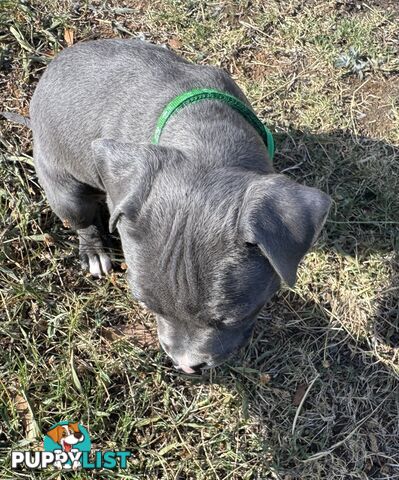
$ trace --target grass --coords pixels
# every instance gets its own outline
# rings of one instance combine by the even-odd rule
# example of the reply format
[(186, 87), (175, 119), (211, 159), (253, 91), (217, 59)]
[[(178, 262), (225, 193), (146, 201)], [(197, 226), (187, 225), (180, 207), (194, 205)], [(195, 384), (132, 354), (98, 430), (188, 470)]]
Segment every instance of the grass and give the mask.
[[(398, 258), (399, 236), (399, 65), (397, 46), (399, 8), (394, 1), (357, 2), (353, 0), (202, 2), (176, 0), (88, 2), (3, 0), (0, 4), (0, 108), (27, 114), (29, 100), (40, 76), (51, 58), (69, 43), (103, 37), (143, 36), (151, 41), (165, 43), (192, 61), (225, 67), (245, 91), (261, 117), (275, 130), (277, 143), (276, 168), (300, 182), (326, 190), (334, 198), (334, 206), (321, 238), (302, 264), (295, 290), (282, 289), (263, 311), (252, 340), (239, 359), (199, 377), (189, 378), (176, 374), (158, 348), (152, 315), (140, 308), (129, 295), (123, 270), (99, 282), (79, 273), (76, 235), (66, 230), (49, 209), (33, 169), (31, 137), (28, 129), (1, 121), (0, 202), (0, 318), (0, 479), (54, 478), (277, 479), (399, 479), (399, 352)], [(9, 450), (40, 448), (41, 437), (53, 423), (67, 418), (87, 425), (96, 449), (129, 449), (135, 454), (126, 472), (80, 472), (68, 476), (51, 471), (11, 471)]]

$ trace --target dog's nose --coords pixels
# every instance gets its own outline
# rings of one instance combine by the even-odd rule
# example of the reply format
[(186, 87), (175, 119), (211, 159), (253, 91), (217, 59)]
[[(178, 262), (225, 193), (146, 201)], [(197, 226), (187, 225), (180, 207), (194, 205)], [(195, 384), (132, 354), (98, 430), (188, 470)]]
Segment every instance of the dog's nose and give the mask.
[(177, 365), (176, 368), (183, 371), (185, 373), (190, 374), (197, 373), (201, 373), (201, 369), (205, 367), (207, 365), (204, 361), (203, 363), (193, 366), (190, 367), (185, 365)]
[(75, 432), (74, 435), (75, 438), (79, 439), (84, 435), (80, 432)]

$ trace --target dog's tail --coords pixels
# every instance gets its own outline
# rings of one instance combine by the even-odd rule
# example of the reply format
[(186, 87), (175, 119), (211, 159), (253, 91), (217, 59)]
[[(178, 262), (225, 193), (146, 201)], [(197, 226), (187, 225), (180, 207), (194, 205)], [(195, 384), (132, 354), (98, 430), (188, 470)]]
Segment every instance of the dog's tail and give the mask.
[(11, 121), (18, 123), (26, 127), (31, 128), (31, 123), (29, 117), (25, 117), (17, 113), (13, 112), (0, 112), (0, 115)]

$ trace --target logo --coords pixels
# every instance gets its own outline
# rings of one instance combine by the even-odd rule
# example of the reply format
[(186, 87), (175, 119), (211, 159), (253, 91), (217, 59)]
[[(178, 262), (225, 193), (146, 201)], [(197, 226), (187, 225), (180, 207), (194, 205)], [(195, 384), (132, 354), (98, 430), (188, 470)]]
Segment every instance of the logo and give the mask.
[(13, 451), (11, 458), (13, 469), (24, 467), (34, 469), (44, 469), (52, 466), (61, 470), (96, 469), (112, 469), (119, 468), (123, 469), (127, 467), (127, 460), (131, 456), (131, 452), (127, 451), (91, 451), (92, 446), (89, 434), (86, 428), (78, 422), (62, 421), (52, 426), (48, 431), (44, 437), (43, 444), (43, 451)]

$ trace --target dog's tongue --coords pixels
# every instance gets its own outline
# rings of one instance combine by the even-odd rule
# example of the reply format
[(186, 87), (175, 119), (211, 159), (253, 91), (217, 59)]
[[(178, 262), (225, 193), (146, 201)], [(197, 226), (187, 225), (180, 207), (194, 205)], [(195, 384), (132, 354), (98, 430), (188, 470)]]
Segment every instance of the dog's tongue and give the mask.
[(178, 366), (180, 367), (182, 371), (188, 374), (196, 373), (195, 372), (195, 370), (190, 367), (183, 365)]
[(64, 449), (67, 453), (71, 451), (72, 445), (68, 443), (64, 442)]

